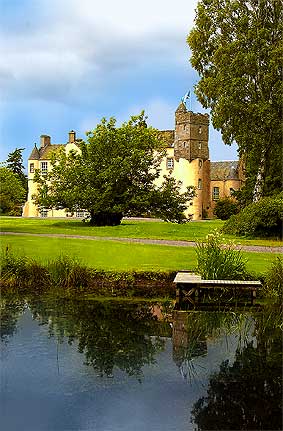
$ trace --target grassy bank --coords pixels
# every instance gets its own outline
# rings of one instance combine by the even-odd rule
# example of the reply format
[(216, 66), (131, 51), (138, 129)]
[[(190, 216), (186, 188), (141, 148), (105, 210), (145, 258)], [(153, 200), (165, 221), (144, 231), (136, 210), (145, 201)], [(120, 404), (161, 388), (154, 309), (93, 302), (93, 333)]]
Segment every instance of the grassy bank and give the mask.
[[(88, 267), (100, 270), (121, 272), (126, 271), (165, 271), (194, 270), (196, 263), (196, 254), (194, 248), (186, 247), (165, 246), (135, 243), (128, 243), (98, 240), (88, 241), (81, 239), (72, 239), (40, 237), (10, 236), (8, 235), (1, 238), (2, 247), (10, 247), (12, 251), (17, 252), (18, 254), (32, 258), (41, 263), (45, 263), (55, 258), (62, 256), (68, 256), (72, 258), (79, 258), (80, 262)], [(266, 253), (244, 252), (245, 257), (248, 259), (247, 270), (254, 273), (261, 274), (267, 270), (276, 254)]]
[[(159, 239), (174, 240), (195, 241), (204, 239), (210, 233), (215, 229), (221, 229), (224, 223), (222, 220), (212, 220), (193, 222), (181, 225), (156, 221), (152, 221), (124, 220), (120, 226), (108, 227), (92, 227), (87, 224), (77, 220), (56, 219), (26, 218), (0, 217), (0, 229), (7, 232), (60, 234), (89, 236), (106, 237), (131, 238), (138, 238)], [(263, 239), (254, 239), (240, 238), (229, 235), (224, 235), (228, 239), (234, 239), (237, 244), (272, 246), (276, 246), (283, 245), (282, 241)]]

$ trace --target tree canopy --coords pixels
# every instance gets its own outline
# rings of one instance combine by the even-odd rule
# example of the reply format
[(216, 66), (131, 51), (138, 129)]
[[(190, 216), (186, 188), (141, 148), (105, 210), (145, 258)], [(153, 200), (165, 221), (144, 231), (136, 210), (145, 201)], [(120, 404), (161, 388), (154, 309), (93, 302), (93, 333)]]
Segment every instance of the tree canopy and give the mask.
[(16, 149), (8, 154), (8, 157), (6, 161), (6, 167), (14, 173), (20, 180), (23, 186), (26, 190), (27, 192), (27, 178), (24, 172), (23, 158), (22, 156), (23, 148), (16, 148)]
[(0, 170), (0, 185), (1, 183), (0, 192), (0, 212), (4, 214), (15, 215), (21, 215), (22, 206), (25, 201), (26, 191), (17, 175), (15, 174), (9, 169), (3, 166)]
[(154, 215), (170, 221), (180, 222), (185, 219), (184, 211), (195, 193), (193, 187), (181, 195), (180, 190), (180, 184), (170, 177), (164, 178), (163, 184), (159, 187), (155, 186), (155, 181), (159, 176), (161, 159), (164, 155), (164, 144), (159, 140), (158, 131), (146, 125), (146, 118), (143, 112), (138, 116), (133, 117), (120, 127), (116, 127), (116, 121), (113, 117), (108, 121), (104, 118), (94, 130), (87, 134), (87, 142), (81, 142), (79, 152), (72, 151), (67, 154), (64, 150), (54, 153), (51, 163), (52, 167), (51, 171), (42, 176), (38, 170), (35, 175), (35, 181), (39, 184), (38, 195), (34, 197), (36, 203), (46, 208), (65, 208), (71, 211), (81, 209), (88, 210), (91, 216), (90, 223), (96, 225), (118, 225), (124, 215), (141, 214)]
[(195, 25), (188, 37), (188, 43), (192, 52), (191, 63), (201, 77), (196, 87), (197, 97), (204, 107), (211, 108), (212, 122), (216, 129), (221, 130), (224, 143), (229, 145), (237, 141), (240, 156), (245, 162), (247, 179), (246, 184), (246, 199), (258, 200), (262, 195), (269, 195), (281, 189), (282, 185), (282, 46), (283, 13), (281, 0), (200, 0), (198, 4)]

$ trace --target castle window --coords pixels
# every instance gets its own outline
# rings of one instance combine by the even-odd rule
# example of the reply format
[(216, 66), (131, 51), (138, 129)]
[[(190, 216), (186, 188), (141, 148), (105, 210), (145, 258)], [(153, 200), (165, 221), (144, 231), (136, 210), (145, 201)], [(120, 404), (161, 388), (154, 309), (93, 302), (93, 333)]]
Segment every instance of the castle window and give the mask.
[(174, 167), (174, 159), (172, 158), (167, 158), (166, 161), (166, 168), (169, 169), (173, 169)]
[(199, 141), (199, 150), (203, 149), (202, 148), (202, 143), (203, 142)]
[(213, 187), (213, 192), (212, 199), (216, 201), (217, 200), (219, 200), (219, 187)]
[(183, 128), (184, 132), (186, 129), (186, 125), (184, 123)]
[(34, 163), (30, 163), (30, 173), (34, 173)]
[(187, 148), (187, 142), (183, 142), (183, 147), (186, 148)]
[(48, 162), (41, 162), (41, 172), (42, 174), (47, 173), (48, 169)]
[(202, 159), (199, 159), (199, 168), (201, 168), (203, 164)]
[(202, 132), (202, 126), (199, 126), (198, 133), (201, 134)]
[(200, 179), (198, 179), (198, 189), (201, 190), (202, 188), (202, 180)]

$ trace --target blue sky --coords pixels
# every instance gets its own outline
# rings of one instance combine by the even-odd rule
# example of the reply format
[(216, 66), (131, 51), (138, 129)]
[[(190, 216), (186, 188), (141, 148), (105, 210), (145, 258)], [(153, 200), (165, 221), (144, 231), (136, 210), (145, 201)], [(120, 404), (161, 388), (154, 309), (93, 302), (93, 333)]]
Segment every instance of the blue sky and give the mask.
[[(197, 1), (193, 0), (145, 0), (136, 3), (130, 0), (108, 0), (103, 2), (96, 0), (0, 0), (0, 49), (2, 61), (0, 67), (0, 161), (5, 160), (9, 152), (16, 148), (23, 147), (25, 164), (34, 144), (42, 134), (49, 134), (53, 143), (67, 142), (68, 130), (75, 129), (78, 137), (84, 138), (86, 131), (95, 127), (102, 117), (115, 116), (119, 124), (144, 109), (150, 125), (160, 129), (174, 129), (174, 113), (183, 95), (197, 83), (198, 76), (189, 63), (190, 52), (186, 42), (187, 35), (192, 27)], [(220, 134), (210, 127), (210, 160), (232, 160), (238, 157), (236, 147), (223, 146)], [(191, 103), (194, 111), (205, 112), (193, 94)]]

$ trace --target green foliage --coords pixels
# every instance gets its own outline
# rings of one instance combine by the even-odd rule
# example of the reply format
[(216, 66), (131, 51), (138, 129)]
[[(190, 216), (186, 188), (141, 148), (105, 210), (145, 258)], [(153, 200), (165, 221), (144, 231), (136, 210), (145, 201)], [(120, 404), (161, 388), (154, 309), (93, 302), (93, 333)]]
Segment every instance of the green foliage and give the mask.
[(35, 292), (53, 290), (62, 292), (67, 295), (78, 292), (88, 293), (92, 293), (96, 295), (130, 297), (135, 296), (152, 298), (155, 297), (172, 297), (175, 293), (175, 289), (172, 282), (175, 276), (175, 272), (145, 271), (135, 272), (137, 271), (110, 271), (98, 270), (86, 266), (75, 258), (61, 255), (45, 264), (40, 263), (33, 259), (24, 255), (12, 252), (10, 248), (7, 247), (1, 251), (0, 259), (1, 271), (0, 283), (2, 291), (7, 290), (13, 290)]
[(16, 148), (13, 152), (9, 153), (7, 158), (6, 163), (7, 168), (11, 170), (19, 179), (27, 194), (28, 186), (27, 176), (25, 175), (24, 170), (23, 160), (22, 153), (25, 150), (22, 148)]
[(274, 298), (278, 298), (276, 299), (281, 302), (282, 301), (283, 285), (283, 261), (281, 257), (277, 257), (273, 262), (270, 269), (269, 270), (265, 275), (264, 280), (264, 293), (265, 293), (269, 296)]
[(11, 215), (21, 215), (23, 202), (25, 202), (26, 192), (20, 180), (17, 175), (13, 173), (10, 169), (4, 167), (0, 169), (0, 213)]
[(215, 128), (221, 131), (224, 143), (230, 145), (236, 141), (239, 147), (239, 153), (246, 165), (247, 189), (246, 197), (250, 200), (282, 189), (282, 87), (282, 50), (283, 10), (281, 1), (262, 0), (258, 1), (250, 0), (200, 0), (198, 4), (195, 25), (188, 38), (188, 43), (192, 52), (191, 63), (200, 75), (200, 80), (196, 87), (197, 98), (205, 108), (211, 108), (212, 121)]
[(1, 281), (3, 285), (9, 288), (13, 288), (32, 287), (33, 291), (41, 290), (41, 289), (49, 284), (49, 279), (47, 270), (41, 265), (33, 259), (28, 258), (23, 255), (19, 255), (12, 252), (9, 247), (5, 247), (7, 248), (1, 250), (0, 260), (1, 262)]
[(217, 217), (218, 218), (222, 220), (226, 220), (228, 219), (239, 211), (237, 202), (234, 200), (230, 198), (225, 198), (217, 201), (214, 209), (214, 213)]
[(222, 235), (218, 231), (214, 231), (214, 234), (208, 235), (206, 241), (204, 241), (197, 243), (196, 251), (197, 257), (197, 271), (203, 279), (218, 279), (222, 280), (229, 279), (242, 280), (247, 277), (246, 265), (246, 261), (240, 251), (235, 249), (234, 244), (231, 242), (226, 243)]
[(157, 130), (146, 126), (144, 112), (137, 116), (132, 118), (117, 129), (115, 119), (111, 118), (108, 122), (104, 118), (93, 131), (87, 134), (88, 142), (80, 144), (81, 154), (73, 152), (67, 154), (63, 151), (55, 153), (51, 162), (52, 170), (43, 177), (38, 170), (33, 177), (39, 186), (38, 195), (34, 197), (36, 203), (46, 208), (66, 208), (72, 211), (83, 209), (90, 211), (90, 224), (99, 226), (106, 225), (119, 225), (124, 215), (149, 213), (157, 214), (166, 220), (179, 221), (183, 220), (182, 212), (186, 207), (187, 200), (194, 196), (191, 190), (184, 194), (180, 194), (180, 186), (171, 178), (165, 178), (163, 184), (159, 187), (155, 186), (155, 181), (159, 176), (159, 166), (164, 153), (164, 145), (160, 140)]
[(46, 268), (49, 274), (50, 278), (51, 285), (59, 288), (68, 289), (70, 288), (75, 289), (88, 286), (91, 275), (91, 270), (75, 259), (71, 258), (67, 256), (60, 256), (59, 258), (49, 262)]
[(283, 204), (283, 193), (281, 193), (276, 196), (263, 198), (258, 202), (253, 203), (244, 208), (240, 213), (231, 217), (224, 225), (223, 230), (226, 233), (241, 235), (269, 237), (275, 236), (282, 237)]

